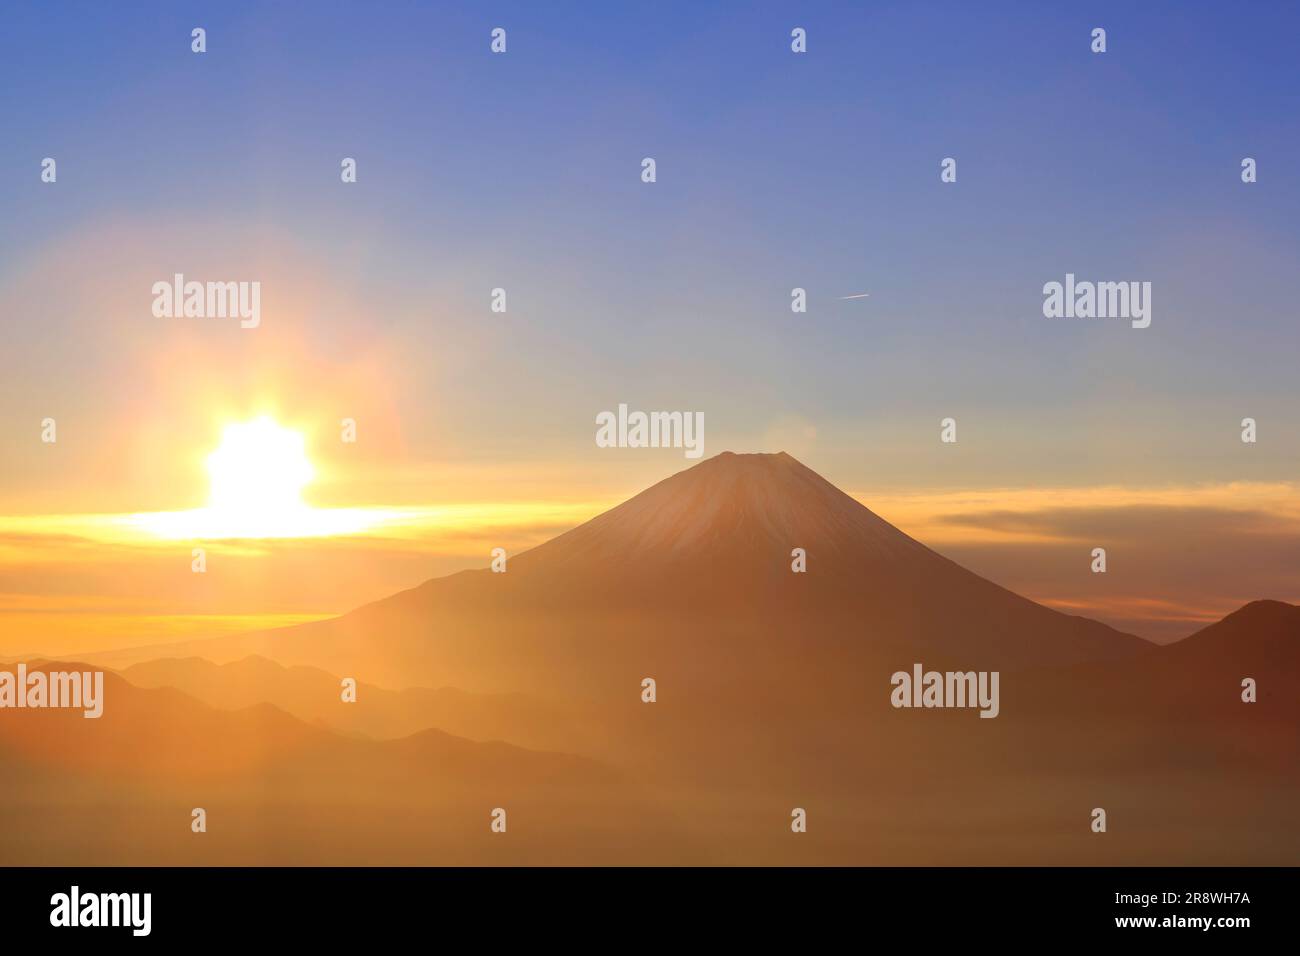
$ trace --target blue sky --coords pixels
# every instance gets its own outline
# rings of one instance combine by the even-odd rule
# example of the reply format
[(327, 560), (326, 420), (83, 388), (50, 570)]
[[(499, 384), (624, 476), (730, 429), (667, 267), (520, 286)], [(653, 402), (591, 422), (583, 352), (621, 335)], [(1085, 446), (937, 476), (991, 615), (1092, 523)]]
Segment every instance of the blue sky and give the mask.
[[(703, 409), (709, 420), (709, 450), (759, 449), (789, 421), (819, 437), (801, 452), (852, 483), (977, 485), (1012, 481), (1223, 480), (1242, 476), (1235, 424), (1246, 414), (1268, 424), (1245, 477), (1282, 476), (1300, 448), (1295, 412), (1297, 205), (1300, 189), (1291, 173), (1300, 101), (1292, 44), (1300, 18), (1293, 4), (591, 4), (30, 4), (11, 5), (0, 45), (3, 199), (0, 257), (9, 340), (6, 399), (27, 419), (53, 391), (108, 432), (125, 409), (104, 393), (129, 377), (137, 354), (121, 347), (148, 317), (128, 302), (88, 315), (87, 293), (138, 265), (142, 283), (178, 271), (263, 275), (286, 253), (341, 290), (302, 322), (301, 339), (326, 370), (378, 345), (407, 359), (390, 405), (401, 418), (404, 456), (598, 458), (589, 433), (594, 412), (617, 406)], [(1070, 273), (1153, 282), (1153, 327), (1042, 318), (1041, 285)], [(186, 330), (238, 377), (275, 337)], [(965, 423), (958, 471), (934, 457), (939, 416)], [(87, 255), (86, 235), (117, 249), (116, 232), (137, 237), (119, 262)], [(14, 286), (57, 264), (66, 282), (13, 293)], [(357, 157), (360, 183), (346, 189), (337, 182), (340, 157)], [(487, 315), (487, 289), (509, 290), (509, 317)], [(810, 314), (790, 314), (789, 289), (809, 289)], [(489, 55), (488, 30), (508, 29), (509, 53)], [(58, 158), (59, 184), (39, 183), (38, 161)], [(809, 30), (809, 54), (789, 52), (790, 27)], [(286, 280), (265, 293), (273, 304), (304, 294)], [(1238, 163), (1257, 157), (1261, 181), (1243, 186)], [(207, 28), (209, 53), (190, 53), (189, 29)], [(958, 158), (958, 183), (938, 182), (942, 157)], [(659, 182), (639, 182), (641, 157), (657, 158)], [(1108, 53), (1089, 52), (1092, 27), (1108, 29)], [(79, 363), (61, 351), (70, 340), (94, 344)], [(155, 404), (167, 405), (170, 382), (158, 384)]]

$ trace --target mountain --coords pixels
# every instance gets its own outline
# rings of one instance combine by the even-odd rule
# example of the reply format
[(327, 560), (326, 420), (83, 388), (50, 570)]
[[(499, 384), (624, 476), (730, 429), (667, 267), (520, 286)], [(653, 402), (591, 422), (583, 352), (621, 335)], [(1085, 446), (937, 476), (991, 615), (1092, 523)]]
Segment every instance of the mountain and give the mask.
[[(627, 787), (608, 780), (595, 765), (499, 744), (474, 744), (433, 730), (386, 742), (349, 740), (291, 719), (272, 706), (240, 707), (261, 695), (312, 720), (372, 722), (422, 721), (421, 692), (394, 693), (362, 683), (357, 704), (340, 704), (333, 675), (255, 659), (219, 666), (191, 659), (127, 668), (126, 675), (142, 681), (175, 680), (231, 709), (228, 722), (175, 692), (151, 691), (125, 700), (132, 734), (107, 741), (67, 718), (22, 735), (42, 762), (63, 761), (70, 775), (86, 760), (92, 769), (32, 793), (31, 769), (0, 747), (18, 785), (0, 800), (0, 812), (23, 823), (0, 837), (0, 855), (51, 819), (45, 810), (33, 821), (23, 807), (66, 801), (84, 811), (69, 826), (80, 841), (105, 841), (104, 829), (82, 826), (86, 801), (132, 815), (130, 829), (158, 842), (139, 862), (186, 860), (190, 848), (169, 844), (157, 831), (176, 802), (220, 800), (221, 818), (236, 821), (239, 838), (203, 860), (302, 862), (520, 862), (561, 853), (571, 862), (870, 863), (913, 864), (1287, 864), (1300, 837), (1293, 807), (1300, 785), (1299, 609), (1279, 602), (1256, 602), (1173, 647), (1152, 647), (1118, 661), (1094, 661), (1003, 671), (999, 718), (982, 721), (973, 711), (893, 709), (885, 673), (855, 674), (850, 686), (828, 677), (822, 698), (803, 697), (781, 680), (746, 684), (746, 694), (698, 696), (669, 687), (653, 707), (631, 695), (577, 712), (589, 731), (557, 746), (599, 756), (626, 778)], [(528, 812), (530, 849), (478, 841), (484, 800)], [(505, 740), (532, 733), (541, 712), (487, 706)], [(788, 837), (788, 815), (792, 806), (807, 807), (816, 825), (808, 841)], [(441, 717), (469, 721), (490, 697), (459, 693), (471, 716), (456, 717), (454, 697), (439, 703)], [(1106, 808), (1114, 835), (1102, 840), (1089, 830), (1091, 808)], [(1241, 701), (1241, 676), (1259, 681), (1259, 703)], [(115, 797), (113, 778), (140, 786), (133, 799)], [(273, 839), (266, 848), (249, 848), (250, 833)], [(560, 721), (550, 733), (574, 734), (573, 722)], [(85, 746), (66, 747), (68, 732), (84, 737)], [(116, 706), (125, 693), (114, 685), (107, 697)]]
[[(53, 768), (105, 771), (129, 767), (134, 774), (203, 778), (318, 762), (323, 769), (374, 762), (377, 755), (419, 755), (421, 764), (464, 773), (468, 778), (527, 780), (534, 775), (550, 778), (569, 774), (575, 785), (588, 786), (614, 778), (612, 772), (585, 758), (555, 753), (540, 753), (498, 743), (478, 743), (436, 730), (425, 730), (391, 741), (373, 741), (341, 735), (321, 726), (313, 726), (266, 702), (231, 708), (214, 708), (172, 688), (141, 688), (110, 672), (104, 674), (103, 714), (97, 719), (85, 719), (81, 709), (7, 709), (0, 723), (0, 752), (4, 759)], [(28, 673), (88, 669), (91, 665), (67, 662), (34, 661), (27, 664)], [(408, 771), (411, 765), (397, 758), (395, 768)], [(342, 703), (334, 693), (338, 707), (355, 706)]]
[[(727, 452), (678, 473), (592, 520), (530, 551), (509, 558), (507, 572), (469, 571), (440, 578), (328, 621), (186, 645), (183, 651), (225, 662), (256, 654), (287, 664), (307, 664), (392, 687), (449, 685), (475, 691), (606, 697), (637, 687), (644, 676), (663, 676), (704, 693), (720, 692), (719, 684), (810, 681), (815, 689), (862, 668), (934, 660), (981, 670), (1126, 658), (1148, 643), (1091, 620), (1050, 610), (979, 577), (908, 537), (787, 454), (739, 455)], [(807, 552), (807, 573), (790, 570), (795, 547)]]
[[(325, 623), (189, 645), (210, 660), (154, 661), (124, 671), (149, 691), (114, 678), (102, 722), (46, 713), (0, 715), (0, 758), (14, 783), (0, 790), (0, 862), (34, 861), (35, 847), (56, 846), (43, 862), (435, 863), (444, 862), (1261, 865), (1294, 863), (1300, 830), (1294, 808), (1300, 785), (1300, 609), (1277, 601), (1255, 602), (1179, 643), (1164, 648), (1017, 597), (916, 543), (786, 455), (719, 456), (672, 477), (556, 540), (511, 558), (505, 574), (476, 570), (438, 579)], [(928, 670), (998, 670), (1002, 697), (996, 720), (966, 708), (893, 708), (890, 675), (919, 662)], [(216, 807), (223, 829), (196, 845), (185, 828), (189, 806)], [(487, 834), (483, 808), (508, 805), (518, 826), (504, 842)], [(339, 677), (360, 679), (357, 704), (338, 702)], [(809, 833), (794, 838), (789, 827), (791, 807), (808, 809)], [(808, 572), (790, 573), (790, 550), (806, 548)], [(1108, 811), (1108, 836), (1090, 830), (1094, 807)], [(1241, 701), (1241, 680), (1257, 680), (1259, 702)], [(644, 677), (658, 682), (654, 704), (641, 700)], [(170, 682), (220, 707), (216, 710), (164, 686)], [(407, 731), (428, 721), (428, 729), (395, 739), (361, 739)], [(446, 734), (447, 730), (511, 742), (475, 742)]]
[(407, 736), (431, 727), (476, 741), (505, 740), (534, 749), (563, 749), (575, 752), (591, 752), (589, 716), (562, 702), (547, 701), (520, 694), (473, 694), (453, 688), (409, 688), (397, 692), (362, 682), (357, 685), (354, 706), (340, 703), (341, 679), (321, 669), (304, 666), (286, 667), (263, 657), (252, 656), (222, 665), (198, 657), (164, 658), (129, 666), (120, 675), (132, 685), (145, 688), (172, 687), (218, 709), (241, 709), (267, 702), (305, 721), (351, 735), (385, 739)]
[[(1249, 603), (1221, 620), (1166, 648), (1164, 656), (1172, 676), (1203, 674), (1208, 670), (1216, 671), (1229, 662), (1242, 671), (1242, 676), (1269, 675), (1286, 682), (1284, 687), (1300, 688), (1300, 607), (1276, 600), (1260, 600)], [(1293, 692), (1289, 696), (1300, 701), (1300, 694)]]
[[(1300, 727), (1300, 607), (1271, 599), (1251, 602), (1218, 621), (1173, 644), (1152, 648), (1125, 661), (1121, 668), (1100, 661), (1033, 671), (1023, 705), (1043, 715), (1068, 713), (1069, 688), (1089, 688), (1088, 697), (1099, 696), (1106, 699), (1105, 716), (1150, 722), (1158, 719), (1211, 722), (1220, 731), (1236, 733), (1238, 721), (1249, 719), (1257, 736), (1267, 723)], [(1244, 706), (1242, 680), (1255, 680), (1259, 699)]]
[[(0, 865), (338, 863), (402, 864), (565, 861), (578, 852), (585, 861), (619, 862), (620, 846), (606, 846), (605, 835), (629, 812), (639, 821), (623, 846), (654, 862), (692, 861), (693, 853), (661, 811), (640, 803), (640, 794), (617, 773), (586, 757), (527, 750), (500, 742), (478, 743), (431, 729), (385, 742), (346, 737), (303, 722), (268, 704), (217, 710), (174, 690), (137, 688), (114, 673), (105, 673), (102, 717), (86, 720), (79, 709), (7, 709), (0, 713), (0, 763), (5, 769), (5, 786), (0, 789)], [(491, 813), (497, 806), (507, 809), (508, 834), (490, 832)], [(30, 662), (28, 671), (85, 670), (77, 663)], [(192, 809), (207, 810), (207, 833), (191, 832)]]

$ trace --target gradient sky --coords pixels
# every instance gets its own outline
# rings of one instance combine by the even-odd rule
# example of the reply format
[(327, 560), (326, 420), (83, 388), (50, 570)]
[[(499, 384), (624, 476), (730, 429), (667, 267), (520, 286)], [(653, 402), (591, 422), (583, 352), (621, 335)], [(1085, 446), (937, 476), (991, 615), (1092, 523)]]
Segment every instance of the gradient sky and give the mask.
[[(1180, 635), (1254, 597), (1300, 598), (1296, 472), (1300, 443), (1296, 293), (1300, 86), (1293, 52), (1300, 16), (1294, 3), (830, 4), (14, 4), (0, 34), (0, 462), (0, 653), (186, 632), (199, 619), (333, 614), (446, 570), (485, 563), (487, 543), (533, 544), (687, 465), (679, 450), (598, 450), (593, 416), (617, 406), (704, 411), (706, 452), (787, 450), (914, 536), (1017, 591), (1163, 639)], [(307, 434), (319, 477), (308, 493), (313, 504), (469, 509), (395, 540), (265, 545), (238, 552), (239, 575), (200, 594), (174, 553), (96, 539), (47, 517), (197, 508), (208, 494), (202, 464), (224, 424), (266, 411)], [(152, 317), (150, 285), (173, 275), (262, 282), (262, 327)], [(1043, 318), (1041, 287), (1065, 275), (1153, 283), (1153, 324)], [(1089, 548), (1119, 543), (1106, 578), (1086, 574)], [(338, 419), (358, 419), (358, 445), (337, 442)], [(510, 52), (492, 57), (487, 32), (507, 28)], [(809, 314), (790, 314), (791, 287), (808, 288)], [(941, 446), (937, 423), (956, 417), (960, 442)], [(43, 417), (59, 420), (58, 446), (38, 442)], [(790, 54), (791, 27), (808, 29), (809, 54)], [(341, 157), (358, 159), (359, 183), (339, 183)], [(1258, 445), (1238, 440), (1243, 416), (1259, 420)], [(508, 314), (488, 312), (492, 287), (508, 289)], [(1258, 159), (1259, 183), (1240, 183), (1241, 157)], [(957, 157), (958, 183), (939, 183), (939, 161)], [(189, 52), (191, 27), (208, 29), (208, 53)], [(1108, 53), (1089, 52), (1092, 27), (1108, 29)], [(44, 156), (58, 160), (58, 184), (38, 180)], [(642, 156), (657, 159), (658, 183), (639, 181)]]

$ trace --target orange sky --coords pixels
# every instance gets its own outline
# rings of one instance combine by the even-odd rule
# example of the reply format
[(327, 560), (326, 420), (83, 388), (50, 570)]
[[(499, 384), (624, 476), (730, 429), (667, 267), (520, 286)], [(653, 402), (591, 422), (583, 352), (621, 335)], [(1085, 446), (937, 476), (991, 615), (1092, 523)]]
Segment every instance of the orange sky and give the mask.
[[(326, 532), (344, 518), (353, 532), (193, 541), (186, 530), (203, 513), (203, 495), (188, 495), (199, 511), (0, 514), (0, 654), (65, 654), (177, 640), (241, 629), (279, 626), (336, 614), (441, 574), (487, 564), (494, 546), (514, 554), (567, 530), (631, 495), (650, 481), (602, 495), (563, 493), (561, 469), (530, 468), (529, 496), (486, 498), (512, 484), (498, 471), (495, 482), (467, 468), (447, 468), (436, 488), (444, 504), (402, 501), (400, 473), (386, 504), (316, 505), (320, 499), (346, 499), (343, 480), (326, 457), (304, 492), (310, 515)], [(1257, 597), (1296, 598), (1272, 557), (1300, 542), (1300, 495), (1296, 485), (1280, 481), (1187, 486), (898, 491), (849, 489), (864, 504), (920, 541), (1019, 593), (1066, 611), (1092, 616), (1158, 640), (1175, 639)], [(1104, 576), (1090, 572), (1091, 549), (1107, 547), (1109, 568)], [(192, 546), (205, 548), (206, 572), (192, 572)], [(664, 477), (687, 463), (660, 459)], [(330, 495), (312, 495), (316, 478), (329, 486)], [(386, 489), (358, 482), (372, 496)], [(202, 464), (203, 448), (188, 456)]]

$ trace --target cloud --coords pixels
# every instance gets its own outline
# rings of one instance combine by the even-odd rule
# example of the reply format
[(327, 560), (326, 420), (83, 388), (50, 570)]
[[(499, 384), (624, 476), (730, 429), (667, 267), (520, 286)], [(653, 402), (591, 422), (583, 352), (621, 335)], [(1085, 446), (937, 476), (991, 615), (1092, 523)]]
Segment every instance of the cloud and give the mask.
[(1300, 536), (1300, 521), (1293, 515), (1212, 507), (1131, 505), (1111, 508), (1058, 508), (1030, 512), (998, 511), (956, 513), (936, 516), (937, 522), (956, 526), (1066, 541), (1087, 542), (1102, 538), (1113, 543), (1140, 544), (1158, 537), (1172, 541), (1188, 536), (1224, 535), (1257, 537), (1263, 535)]

